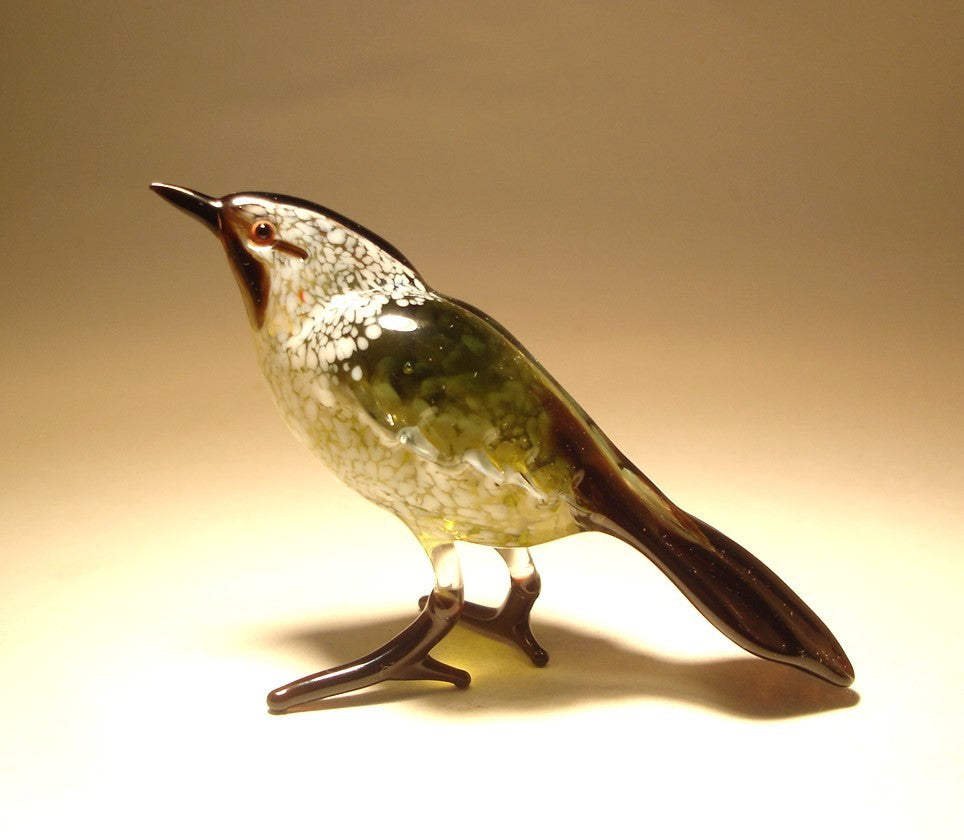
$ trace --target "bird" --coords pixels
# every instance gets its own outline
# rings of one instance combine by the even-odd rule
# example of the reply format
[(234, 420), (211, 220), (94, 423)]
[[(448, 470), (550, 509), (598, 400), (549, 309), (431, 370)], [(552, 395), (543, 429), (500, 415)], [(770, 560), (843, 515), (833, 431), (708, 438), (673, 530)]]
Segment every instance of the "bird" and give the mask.
[[(153, 182), (150, 189), (206, 226), (222, 242), (245, 304), (259, 364), (287, 426), (344, 483), (399, 518), (420, 542), (433, 568), (435, 583), (412, 623), (381, 647), (348, 663), (297, 679), (268, 693), (268, 711), (281, 713), (388, 680), (436, 680), (467, 689), (471, 675), (430, 655), (432, 650), (459, 621), (516, 645), (538, 667), (550, 658), (531, 631), (531, 612), (542, 588), (530, 548), (580, 532), (600, 532), (627, 543), (654, 563), (718, 630), (749, 653), (797, 668), (842, 688), (854, 682), (854, 669), (838, 641), (811, 608), (760, 560), (721, 532), (677, 506), (625, 456), (569, 394), (512, 334), (481, 309), (434, 291), (400, 250), (353, 220), (311, 201), (271, 192), (239, 192), (217, 198), (180, 186)], [(494, 608), (466, 601), (456, 546), (461, 541), (493, 548), (507, 565), (510, 583), (504, 603)]]

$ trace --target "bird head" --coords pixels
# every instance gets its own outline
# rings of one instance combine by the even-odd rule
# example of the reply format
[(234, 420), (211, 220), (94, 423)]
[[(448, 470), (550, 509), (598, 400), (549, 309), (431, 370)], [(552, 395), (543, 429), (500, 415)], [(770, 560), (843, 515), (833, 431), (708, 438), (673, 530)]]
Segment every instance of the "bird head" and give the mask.
[(261, 192), (243, 192), (216, 198), (179, 186), (153, 183), (152, 190), (201, 222), (222, 241), (238, 283), (253, 329), (262, 329), (271, 306), (280, 305), (286, 309), (321, 302), (340, 292), (397, 283), (401, 276), (420, 284), (416, 270), (397, 249), (360, 225), (324, 207), (293, 197)]

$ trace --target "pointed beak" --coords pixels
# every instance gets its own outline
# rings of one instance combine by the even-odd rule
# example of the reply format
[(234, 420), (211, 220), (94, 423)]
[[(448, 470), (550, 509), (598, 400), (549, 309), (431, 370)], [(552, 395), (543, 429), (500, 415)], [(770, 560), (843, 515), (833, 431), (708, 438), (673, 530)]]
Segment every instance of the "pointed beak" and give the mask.
[(211, 231), (217, 234), (220, 228), (220, 210), (223, 203), (219, 200), (183, 187), (158, 183), (152, 183), (151, 189), (166, 200), (205, 224)]

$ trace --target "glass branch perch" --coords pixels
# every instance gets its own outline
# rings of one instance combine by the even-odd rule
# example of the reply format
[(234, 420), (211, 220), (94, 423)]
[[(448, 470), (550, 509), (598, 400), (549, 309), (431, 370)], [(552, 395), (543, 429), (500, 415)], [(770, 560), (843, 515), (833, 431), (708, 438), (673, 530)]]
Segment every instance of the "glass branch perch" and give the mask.
[[(438, 680), (467, 688), (470, 674), (432, 658), (431, 651), (459, 620), (506, 638), (542, 667), (549, 659), (530, 629), (530, 612), (540, 592), (540, 579), (528, 551), (532, 546), (583, 531), (597, 531), (622, 539), (653, 561), (716, 628), (750, 653), (799, 668), (842, 687), (853, 682), (853, 669), (839, 643), (812, 610), (764, 564), (720, 532), (680, 509), (625, 457), (547, 371), (502, 326), (480, 310), (431, 290), (399, 250), (353, 221), (309, 201), (268, 193), (237, 193), (217, 199), (175, 185), (153, 184), (151, 189), (204, 224), (222, 241), (246, 306), (261, 367), (287, 425), (345, 483), (400, 518), (421, 542), (437, 579), (413, 623), (381, 648), (352, 662), (299, 679), (268, 694), (269, 709), (278, 712), (387, 680)], [(495, 548), (507, 565), (511, 583), (504, 604), (496, 609), (465, 602), (455, 542), (465, 541)]]

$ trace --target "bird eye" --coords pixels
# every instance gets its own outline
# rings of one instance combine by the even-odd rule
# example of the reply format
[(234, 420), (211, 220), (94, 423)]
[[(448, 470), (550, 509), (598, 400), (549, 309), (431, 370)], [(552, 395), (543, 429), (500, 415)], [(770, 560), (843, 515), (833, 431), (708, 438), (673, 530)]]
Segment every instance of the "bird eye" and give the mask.
[(253, 224), (249, 231), (249, 237), (251, 241), (259, 245), (269, 245), (275, 242), (277, 235), (276, 227), (271, 222), (265, 221), (260, 221)]

